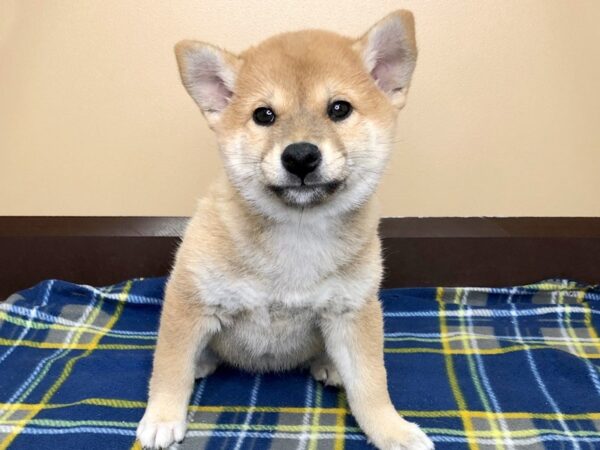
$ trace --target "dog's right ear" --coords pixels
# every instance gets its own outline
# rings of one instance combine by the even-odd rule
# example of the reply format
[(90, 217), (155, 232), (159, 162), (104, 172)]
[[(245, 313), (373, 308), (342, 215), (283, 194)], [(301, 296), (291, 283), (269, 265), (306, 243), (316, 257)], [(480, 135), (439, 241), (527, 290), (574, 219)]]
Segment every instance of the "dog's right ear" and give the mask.
[(239, 58), (228, 52), (206, 43), (186, 40), (176, 44), (175, 51), (182, 81), (187, 91), (201, 109), (211, 126), (219, 119), (220, 115), (227, 106), (233, 94), (237, 73), (241, 64)]

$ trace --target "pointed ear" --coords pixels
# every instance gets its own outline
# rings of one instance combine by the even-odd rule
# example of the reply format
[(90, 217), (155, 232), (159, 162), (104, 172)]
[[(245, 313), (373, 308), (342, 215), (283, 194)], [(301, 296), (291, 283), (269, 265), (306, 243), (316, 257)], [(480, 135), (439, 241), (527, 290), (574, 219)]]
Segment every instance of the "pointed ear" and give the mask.
[(229, 103), (234, 91), (235, 82), (240, 64), (240, 60), (234, 55), (209, 44), (186, 40), (176, 44), (175, 51), (182, 81), (185, 88), (206, 116), (210, 124), (214, 123)]
[(400, 10), (390, 14), (376, 24), (364, 35), (356, 41), (353, 47), (361, 56), (367, 69), (380, 89), (387, 94), (394, 105), (399, 109), (404, 106), (409, 85), (416, 64), (417, 54), (415, 35), (414, 19), (411, 12), (404, 10)]

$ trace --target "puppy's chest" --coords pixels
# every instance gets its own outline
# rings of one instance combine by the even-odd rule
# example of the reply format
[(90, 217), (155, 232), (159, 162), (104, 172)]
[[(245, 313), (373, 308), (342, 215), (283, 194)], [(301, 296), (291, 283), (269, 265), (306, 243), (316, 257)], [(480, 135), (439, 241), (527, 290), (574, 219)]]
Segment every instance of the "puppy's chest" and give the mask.
[(350, 251), (349, 246), (341, 239), (335, 235), (333, 231), (307, 230), (300, 232), (291, 227), (281, 229), (271, 235), (269, 239), (264, 242), (262, 247), (256, 251), (252, 251), (247, 255), (256, 267), (260, 267), (265, 275), (272, 275), (272, 281), (286, 283), (303, 282), (304, 284), (313, 283), (335, 271), (343, 261), (347, 258)]
[(336, 300), (336, 291), (338, 295), (343, 289), (338, 289), (345, 283), (339, 269), (348, 256), (348, 248), (341, 242), (324, 233), (297, 233), (294, 229), (275, 233), (262, 247), (249, 246), (240, 250), (240, 265), (244, 269), (220, 271), (216, 268), (204, 268), (198, 278), (204, 302), (221, 308), (223, 313), (227, 312), (233, 314), (243, 310), (260, 310), (263, 317), (267, 315), (274, 319), (284, 311), (302, 308), (317, 310), (330, 307)]

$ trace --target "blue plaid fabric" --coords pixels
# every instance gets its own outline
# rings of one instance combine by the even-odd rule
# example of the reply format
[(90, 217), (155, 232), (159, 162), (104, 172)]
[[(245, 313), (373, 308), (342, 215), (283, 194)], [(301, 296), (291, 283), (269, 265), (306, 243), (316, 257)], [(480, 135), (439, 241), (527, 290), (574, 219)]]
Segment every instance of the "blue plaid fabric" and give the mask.
[[(458, 288), (397, 289), (381, 291), (386, 327), (385, 354), (391, 395), (398, 410), (409, 420), (419, 423), (440, 449), (600, 449), (600, 342), (599, 337), (600, 289), (563, 281), (552, 281), (530, 286), (500, 289)], [(143, 413), (164, 285), (162, 279), (133, 280), (103, 289), (50, 280), (14, 295), (0, 306), (0, 449), (136, 449), (135, 428)], [(343, 391), (315, 383), (305, 371), (256, 376), (222, 366), (209, 378), (197, 382), (189, 410), (190, 427), (181, 449), (359, 449), (371, 448), (349, 412)]]

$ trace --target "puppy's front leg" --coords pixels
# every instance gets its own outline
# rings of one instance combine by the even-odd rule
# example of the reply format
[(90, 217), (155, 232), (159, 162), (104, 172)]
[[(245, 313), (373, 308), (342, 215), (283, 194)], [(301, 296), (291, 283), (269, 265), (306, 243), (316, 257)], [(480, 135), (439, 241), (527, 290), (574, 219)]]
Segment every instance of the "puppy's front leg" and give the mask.
[(381, 308), (377, 298), (370, 298), (360, 311), (342, 316), (323, 317), (322, 329), (328, 354), (334, 363), (342, 379), (353, 415), (362, 429), (375, 446), (382, 450), (433, 450), (433, 444), (417, 425), (404, 420), (396, 411), (389, 396), (383, 356), (383, 321)]
[(218, 328), (218, 321), (213, 317), (205, 315), (202, 307), (197, 300), (185, 295), (183, 289), (172, 279), (167, 286), (161, 319), (157, 345), (154, 356), (153, 371), (149, 388), (149, 398), (146, 411), (137, 429), (137, 437), (144, 448), (165, 448), (173, 442), (183, 440), (186, 428), (186, 413), (194, 382), (195, 356), (198, 350), (206, 345), (211, 336)]

